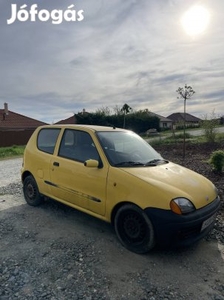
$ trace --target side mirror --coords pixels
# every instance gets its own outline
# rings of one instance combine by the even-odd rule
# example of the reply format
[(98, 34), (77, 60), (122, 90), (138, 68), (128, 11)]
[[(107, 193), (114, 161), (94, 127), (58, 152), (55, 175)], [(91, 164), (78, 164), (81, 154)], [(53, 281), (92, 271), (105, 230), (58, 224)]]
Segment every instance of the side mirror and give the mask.
[(91, 168), (98, 168), (99, 166), (99, 162), (97, 160), (89, 159), (90, 160), (86, 160), (84, 163), (84, 166)]

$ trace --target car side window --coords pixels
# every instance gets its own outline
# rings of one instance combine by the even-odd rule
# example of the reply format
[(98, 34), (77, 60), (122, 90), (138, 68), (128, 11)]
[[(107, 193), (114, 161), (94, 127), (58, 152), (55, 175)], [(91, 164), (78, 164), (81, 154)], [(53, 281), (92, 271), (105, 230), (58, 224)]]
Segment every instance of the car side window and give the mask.
[(66, 129), (63, 135), (61, 143), (59, 150), (59, 156), (78, 161), (83, 162), (89, 159), (92, 159), (99, 160), (99, 155), (94, 143), (90, 135), (86, 132), (80, 131), (78, 130)]
[(52, 154), (53, 154), (54, 150), (60, 130), (59, 128), (43, 128), (45, 129), (41, 129), (38, 135), (37, 142), (37, 148), (42, 151), (45, 152)]

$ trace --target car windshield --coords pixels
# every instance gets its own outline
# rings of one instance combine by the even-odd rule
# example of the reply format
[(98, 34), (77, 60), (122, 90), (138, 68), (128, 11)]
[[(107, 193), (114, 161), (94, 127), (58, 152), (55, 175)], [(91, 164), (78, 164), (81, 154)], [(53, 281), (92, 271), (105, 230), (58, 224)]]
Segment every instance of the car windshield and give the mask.
[(127, 167), (150, 166), (154, 166), (163, 163), (167, 162), (161, 157), (159, 153), (154, 150), (150, 145), (139, 136), (133, 132), (123, 131), (117, 131), (111, 132), (98, 132), (97, 134), (102, 147), (109, 161), (112, 166), (121, 167)]

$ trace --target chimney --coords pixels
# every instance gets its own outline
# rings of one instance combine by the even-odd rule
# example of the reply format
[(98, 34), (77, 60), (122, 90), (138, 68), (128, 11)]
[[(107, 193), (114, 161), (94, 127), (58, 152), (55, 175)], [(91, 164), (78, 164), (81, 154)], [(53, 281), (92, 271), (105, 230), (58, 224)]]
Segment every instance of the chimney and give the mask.
[(3, 122), (5, 120), (7, 115), (9, 114), (8, 111), (8, 103), (4, 103), (4, 107), (3, 116)]
[(8, 115), (9, 114), (8, 111), (8, 103), (4, 103), (4, 115)]

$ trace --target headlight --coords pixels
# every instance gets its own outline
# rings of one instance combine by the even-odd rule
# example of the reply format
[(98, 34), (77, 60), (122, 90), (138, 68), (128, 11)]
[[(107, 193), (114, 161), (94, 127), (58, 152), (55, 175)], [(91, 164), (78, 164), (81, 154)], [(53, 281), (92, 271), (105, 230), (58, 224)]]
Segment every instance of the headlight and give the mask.
[(177, 214), (186, 214), (194, 211), (195, 209), (195, 208), (191, 201), (185, 198), (175, 198), (177, 199), (173, 199), (170, 203), (170, 207), (173, 212)]

